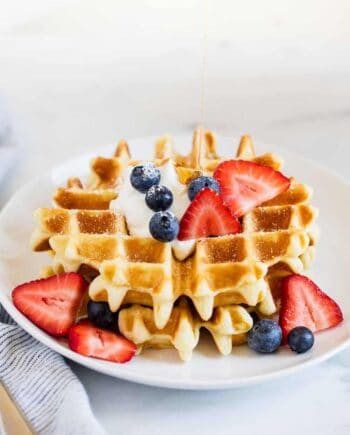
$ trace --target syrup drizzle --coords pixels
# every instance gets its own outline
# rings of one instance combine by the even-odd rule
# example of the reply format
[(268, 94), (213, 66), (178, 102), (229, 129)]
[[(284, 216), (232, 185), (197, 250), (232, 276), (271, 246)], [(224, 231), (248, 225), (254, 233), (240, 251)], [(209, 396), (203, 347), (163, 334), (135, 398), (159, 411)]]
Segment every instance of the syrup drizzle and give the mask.
[(205, 125), (206, 89), (207, 63), (208, 41), (208, 28), (209, 0), (202, 0), (203, 9), (202, 12), (202, 55), (201, 78), (200, 101), (200, 122), (198, 127), (199, 133), (199, 144), (198, 157), (199, 169), (201, 169), (202, 151), (203, 143), (205, 132), (204, 125)]

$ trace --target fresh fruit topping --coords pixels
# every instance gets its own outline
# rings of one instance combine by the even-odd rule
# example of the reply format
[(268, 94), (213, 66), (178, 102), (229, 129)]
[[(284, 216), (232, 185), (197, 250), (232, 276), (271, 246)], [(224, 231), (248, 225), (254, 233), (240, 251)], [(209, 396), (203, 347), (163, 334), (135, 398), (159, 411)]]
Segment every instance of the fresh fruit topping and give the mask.
[(288, 189), (291, 181), (279, 172), (267, 166), (248, 161), (240, 160), (229, 160), (221, 163), (217, 168), (214, 174), (215, 179), (219, 182), (220, 188), (220, 192), (224, 202), (235, 216), (240, 217), (257, 206), (275, 197)]
[(130, 181), (133, 187), (137, 190), (142, 193), (146, 193), (151, 186), (159, 184), (161, 176), (159, 169), (155, 167), (155, 165), (149, 162), (134, 167), (131, 173), (130, 177)]
[(188, 196), (191, 201), (193, 201), (193, 200), (198, 193), (202, 190), (206, 188), (216, 191), (218, 194), (220, 190), (219, 184), (215, 178), (206, 176), (201, 176), (197, 178), (191, 181), (191, 182), (188, 189)]
[(319, 331), (333, 327), (340, 323), (343, 319), (343, 315), (340, 308), (337, 303), (322, 291), (315, 283), (305, 276), (295, 274), (287, 277), (282, 281), (281, 303), (280, 316), (279, 322), (283, 332), (284, 341), (286, 342), (289, 332), (294, 328), (298, 326), (305, 326), (313, 332)]
[(280, 345), (282, 340), (282, 332), (280, 327), (277, 322), (269, 319), (262, 319), (255, 323), (251, 330), (248, 333), (247, 342), (249, 347), (253, 350), (259, 353), (272, 353), (276, 351)]
[(304, 353), (310, 349), (311, 349), (314, 343), (314, 336), (311, 330), (303, 326), (293, 328), (288, 335), (288, 343), (291, 350), (297, 353)]
[(231, 213), (223, 203), (221, 198), (215, 191), (205, 188), (197, 194), (195, 198), (186, 211), (180, 222), (180, 229), (178, 237), (179, 240), (185, 240), (209, 237), (212, 236), (219, 236), (231, 234), (235, 234), (241, 231), (241, 227), (239, 222)]
[(110, 329), (116, 329), (117, 325), (117, 313), (113, 313), (110, 309), (108, 303), (104, 302), (96, 302), (89, 300), (87, 307), (87, 311), (89, 320), (96, 326), (101, 328)]
[(172, 205), (173, 201), (173, 195), (171, 191), (167, 187), (158, 185), (153, 185), (147, 192), (145, 198), (146, 203), (148, 207), (154, 211), (164, 211), (168, 209)]
[(25, 283), (15, 288), (12, 293), (13, 302), (17, 309), (40, 328), (52, 335), (60, 337), (68, 334), (70, 327), (74, 324), (85, 293), (87, 289), (87, 285), (83, 278), (77, 273), (65, 273), (67, 274), (58, 275), (47, 278)]
[(179, 223), (177, 219), (173, 213), (166, 211), (164, 212), (156, 212), (152, 217), (149, 223), (149, 229), (152, 236), (155, 239), (162, 242), (169, 242), (173, 240), (177, 237), (179, 230)]
[(70, 349), (82, 355), (83, 355), (119, 363), (123, 363), (129, 361), (134, 355), (136, 351), (136, 345), (122, 336), (110, 331), (109, 331), (95, 327), (89, 320), (84, 319), (70, 329), (69, 334), (68, 341)]

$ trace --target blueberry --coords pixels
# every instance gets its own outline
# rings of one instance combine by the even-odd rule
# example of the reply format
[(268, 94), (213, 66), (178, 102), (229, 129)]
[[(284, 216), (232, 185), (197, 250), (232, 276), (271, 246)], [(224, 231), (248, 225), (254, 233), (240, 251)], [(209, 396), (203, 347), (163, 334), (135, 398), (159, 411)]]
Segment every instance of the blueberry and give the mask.
[(175, 239), (179, 231), (179, 223), (177, 219), (171, 212), (166, 211), (164, 212), (156, 212), (152, 217), (149, 223), (149, 229), (152, 236), (155, 239), (162, 242), (169, 242)]
[(159, 169), (154, 166), (154, 164), (148, 162), (141, 165), (135, 166), (132, 171), (130, 177), (130, 181), (133, 187), (140, 192), (143, 193), (147, 192), (151, 186), (159, 184), (161, 176)]
[(314, 336), (311, 330), (303, 326), (293, 328), (288, 335), (288, 343), (291, 349), (292, 350), (297, 353), (304, 353), (310, 349), (311, 349), (314, 343)]
[(253, 327), (248, 334), (248, 346), (253, 350), (259, 353), (270, 353), (275, 352), (281, 343), (282, 337), (282, 332), (280, 327), (277, 322), (267, 319), (263, 319), (255, 323)]
[(173, 201), (173, 195), (171, 191), (167, 187), (158, 185), (153, 185), (147, 192), (145, 198), (146, 203), (151, 210), (156, 211), (164, 211), (168, 209), (172, 205)]
[(199, 192), (205, 188), (208, 188), (215, 191), (219, 193), (220, 189), (219, 185), (216, 179), (206, 176), (201, 176), (191, 181), (188, 190), (188, 196), (191, 201), (192, 201)]
[(117, 325), (117, 314), (112, 312), (109, 308), (108, 303), (104, 302), (96, 302), (89, 300), (87, 307), (88, 317), (91, 322), (95, 325), (102, 328), (109, 329), (115, 329)]

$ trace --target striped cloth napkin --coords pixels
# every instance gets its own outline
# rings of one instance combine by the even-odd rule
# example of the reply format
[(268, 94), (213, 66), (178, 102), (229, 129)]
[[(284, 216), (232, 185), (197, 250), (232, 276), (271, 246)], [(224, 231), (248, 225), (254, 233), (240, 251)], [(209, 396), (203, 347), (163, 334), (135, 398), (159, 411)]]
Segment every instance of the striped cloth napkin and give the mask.
[(31, 424), (36, 433), (42, 435), (102, 435), (104, 432), (92, 413), (86, 392), (78, 379), (67, 365), (62, 357), (37, 341), (16, 325), (0, 305), (0, 379), (18, 406)]
[[(37, 341), (20, 328), (8, 315), (0, 304), (0, 380), (32, 426), (36, 433), (42, 435), (102, 435), (104, 432), (92, 413), (86, 392), (78, 379), (67, 365), (62, 357), (49, 349)], [(0, 182), (15, 161), (18, 152), (13, 133), (13, 127), (0, 95)]]

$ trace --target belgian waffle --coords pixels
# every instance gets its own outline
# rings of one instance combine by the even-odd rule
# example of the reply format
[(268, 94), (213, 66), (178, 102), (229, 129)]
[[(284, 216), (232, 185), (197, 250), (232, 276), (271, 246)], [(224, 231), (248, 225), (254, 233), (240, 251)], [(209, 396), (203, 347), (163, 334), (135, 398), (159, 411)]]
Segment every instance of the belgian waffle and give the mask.
[(201, 328), (206, 329), (211, 334), (218, 349), (221, 354), (226, 355), (230, 354), (232, 350), (232, 346), (244, 343), (246, 339), (246, 334), (251, 328), (253, 324), (253, 319), (245, 308), (239, 305), (232, 305), (219, 307), (215, 308), (213, 315), (209, 321), (203, 321), (190, 304), (187, 299), (181, 298), (172, 311), (171, 316), (166, 326), (162, 329), (157, 328), (154, 322), (153, 312), (151, 308), (135, 304), (127, 308), (120, 309), (118, 322), (120, 332), (137, 345), (140, 351), (144, 348), (150, 347), (155, 348), (161, 348), (174, 347), (179, 353), (180, 358), (186, 361), (191, 359), (193, 350), (198, 344)]
[[(91, 281), (89, 296), (96, 301), (107, 301), (114, 312), (127, 304), (132, 306), (120, 311), (121, 318), (147, 318), (147, 325), (156, 332), (171, 324), (174, 313), (188, 311), (187, 305), (174, 305), (179, 298), (188, 297), (195, 308), (195, 338), (202, 326), (213, 334), (210, 326), (220, 313), (242, 304), (265, 315), (272, 315), (277, 309), (279, 284), (281, 277), (293, 272), (299, 273), (309, 266), (313, 258), (316, 235), (313, 225), (318, 212), (309, 204), (312, 192), (306, 185), (298, 183), (293, 179), (287, 191), (247, 213), (242, 220), (242, 234), (196, 240), (190, 257), (179, 260), (174, 254), (174, 247), (147, 237), (138, 237), (129, 235), (124, 217), (110, 209), (111, 201), (117, 197), (119, 178), (126, 167), (138, 163), (131, 158), (127, 143), (121, 140), (112, 158), (97, 157), (91, 161), (91, 175), (85, 187), (78, 178), (70, 178), (65, 188), (59, 188), (54, 195), (56, 208), (36, 210), (37, 226), (32, 237), (32, 246), (35, 251), (48, 251), (52, 256), (52, 264), (45, 274), (80, 271)], [(180, 182), (185, 184), (201, 173), (211, 174), (223, 159), (217, 153), (215, 136), (210, 132), (205, 133), (203, 139), (204, 146), (200, 148), (200, 131), (195, 131), (191, 153), (185, 157), (174, 152), (169, 137), (160, 138), (156, 143), (154, 161), (159, 167), (170, 159), (174, 161)], [(282, 163), (274, 154), (256, 155), (249, 136), (242, 136), (236, 158), (258, 162), (280, 171)], [(176, 332), (172, 331), (164, 340), (174, 345)], [(140, 344), (149, 346), (158, 343), (152, 338)], [(148, 321), (151, 316), (154, 323)]]

